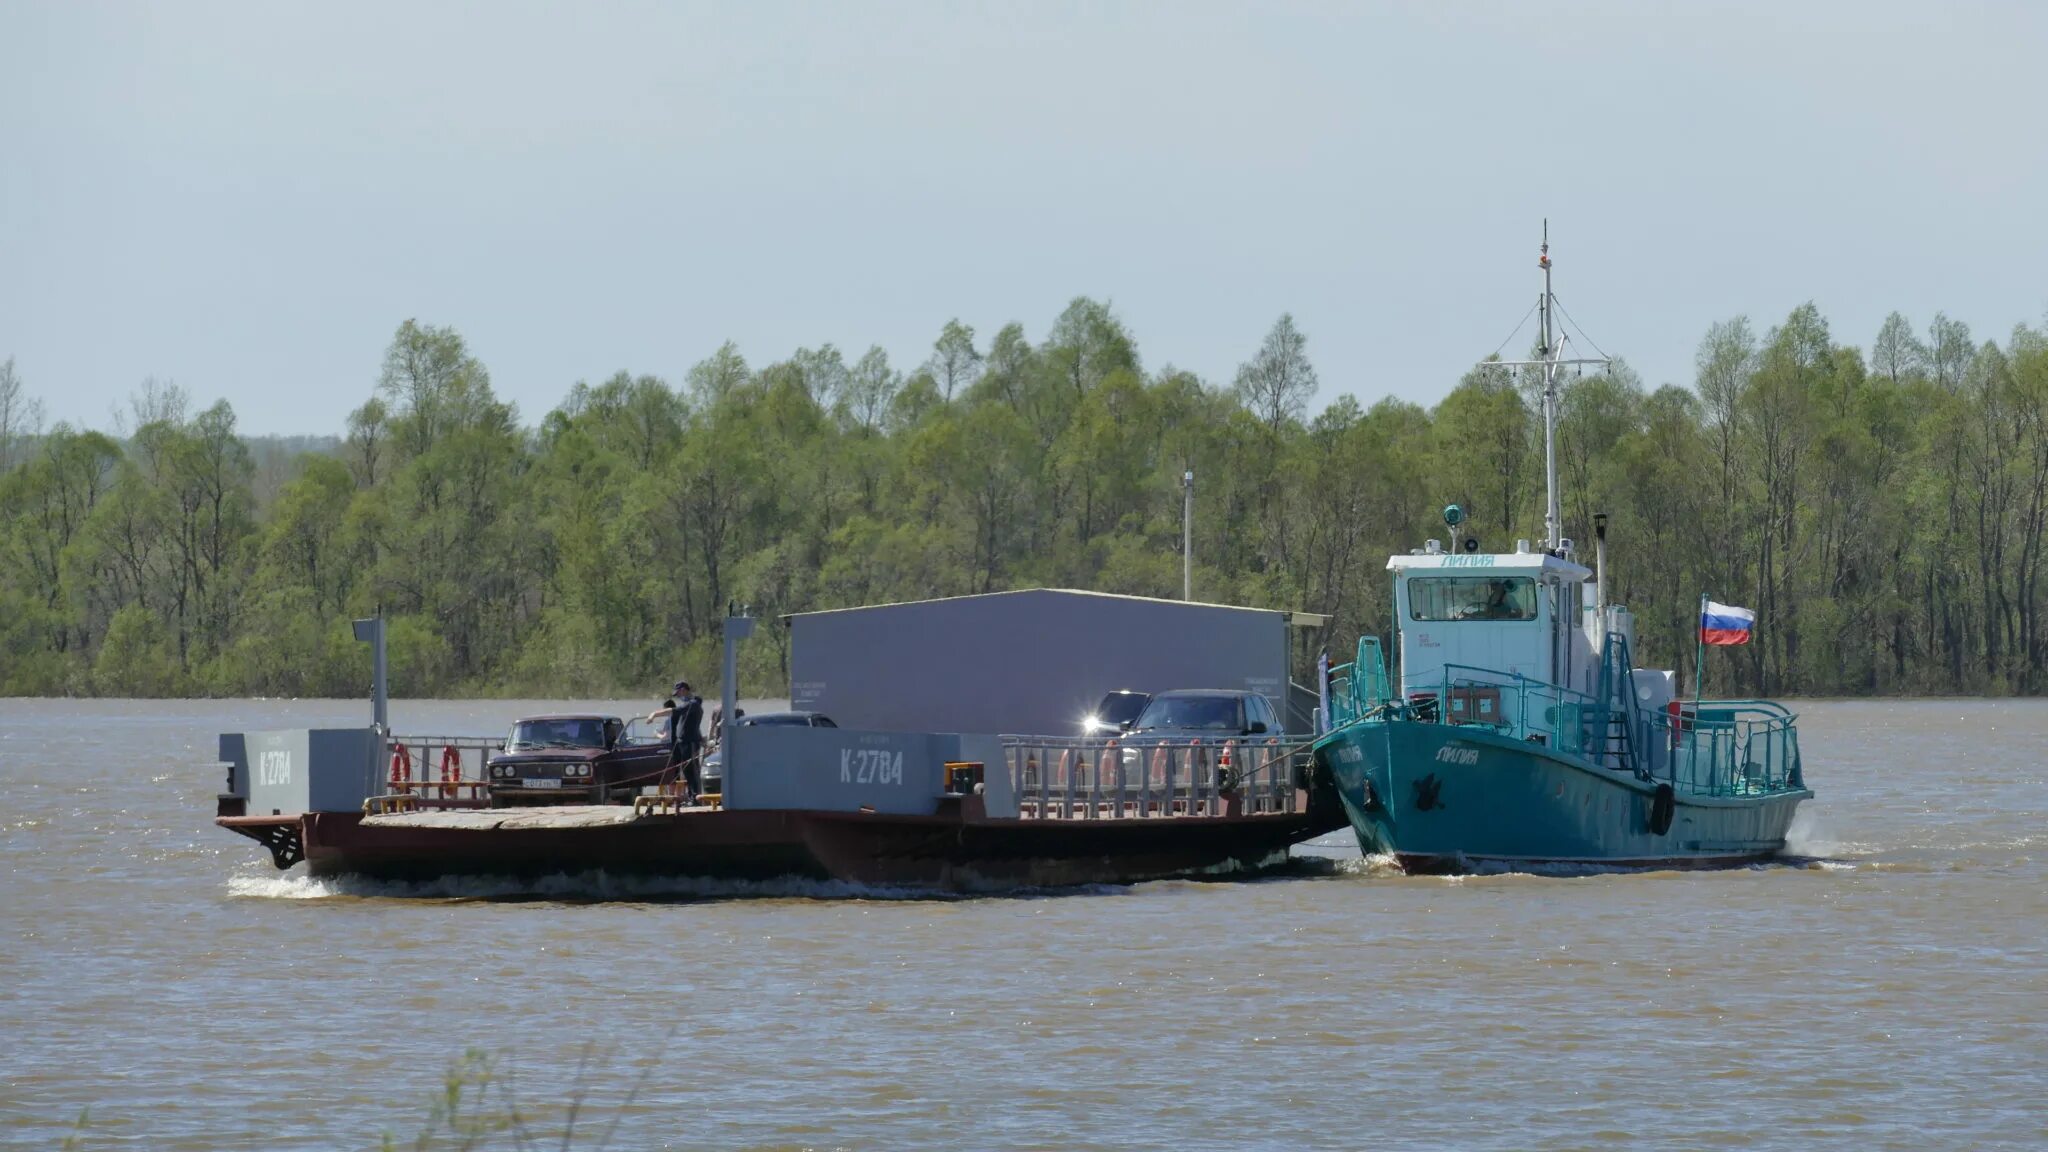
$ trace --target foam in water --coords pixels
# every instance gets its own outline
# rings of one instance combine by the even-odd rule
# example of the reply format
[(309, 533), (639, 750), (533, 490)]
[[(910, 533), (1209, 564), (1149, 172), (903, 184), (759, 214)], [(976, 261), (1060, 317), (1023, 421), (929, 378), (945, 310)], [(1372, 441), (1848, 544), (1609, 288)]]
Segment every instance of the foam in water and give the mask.
[(1797, 811), (1786, 835), (1785, 855), (1815, 859), (1833, 859), (1842, 857), (1867, 855), (1871, 850), (1866, 846), (1836, 839), (1822, 824), (1811, 807), (1807, 806)]
[(381, 880), (359, 876), (247, 875), (229, 877), (226, 887), (231, 898), (301, 900), (348, 898), (477, 901), (514, 901), (527, 900), (660, 902), (729, 899), (940, 901), (992, 897), (1031, 898), (1043, 896), (1119, 895), (1131, 891), (1132, 885), (1099, 884), (1047, 887), (969, 883), (961, 890), (884, 886), (792, 876), (765, 880), (719, 879), (692, 877), (616, 876), (599, 871), (525, 879), (508, 876), (451, 876), (422, 881)]
[(319, 877), (304, 875), (231, 877), (226, 884), (229, 896), (239, 898), (304, 900), (330, 898), (485, 900), (640, 900), (653, 901), (733, 898), (842, 899), (892, 900), (946, 898), (946, 893), (790, 877), (768, 880), (718, 880), (701, 878), (617, 876), (595, 871), (524, 879), (507, 876), (451, 876), (416, 882), (375, 879), (350, 875)]
[(1404, 874), (1397, 857), (1390, 853), (1332, 860), (1336, 872), (1343, 875), (1372, 877), (1399, 876)]
[(230, 897), (273, 899), (319, 899), (348, 894), (339, 890), (333, 881), (306, 876), (235, 876), (228, 879), (227, 888)]

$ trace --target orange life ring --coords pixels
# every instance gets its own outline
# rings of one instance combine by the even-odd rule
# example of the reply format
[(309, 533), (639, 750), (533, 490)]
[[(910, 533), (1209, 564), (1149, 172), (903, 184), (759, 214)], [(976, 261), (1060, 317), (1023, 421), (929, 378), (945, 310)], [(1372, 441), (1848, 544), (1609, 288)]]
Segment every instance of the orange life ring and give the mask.
[(394, 785), (409, 784), (412, 777), (412, 761), (409, 749), (402, 743), (395, 744), (390, 766), (390, 783)]

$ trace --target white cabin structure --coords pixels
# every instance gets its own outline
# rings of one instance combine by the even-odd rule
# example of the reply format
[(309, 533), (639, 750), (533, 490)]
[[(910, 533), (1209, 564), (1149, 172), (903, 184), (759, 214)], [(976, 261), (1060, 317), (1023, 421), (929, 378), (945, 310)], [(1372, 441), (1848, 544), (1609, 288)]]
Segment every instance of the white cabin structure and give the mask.
[(1633, 617), (1621, 606), (1599, 606), (1594, 571), (1558, 555), (1531, 550), (1521, 541), (1516, 552), (1500, 554), (1452, 553), (1435, 546), (1389, 558), (1388, 569), (1394, 573), (1401, 694), (1434, 692), (1442, 686), (1447, 665), (1502, 672), (1588, 694), (1595, 692), (1606, 633), (1616, 631), (1633, 643)]

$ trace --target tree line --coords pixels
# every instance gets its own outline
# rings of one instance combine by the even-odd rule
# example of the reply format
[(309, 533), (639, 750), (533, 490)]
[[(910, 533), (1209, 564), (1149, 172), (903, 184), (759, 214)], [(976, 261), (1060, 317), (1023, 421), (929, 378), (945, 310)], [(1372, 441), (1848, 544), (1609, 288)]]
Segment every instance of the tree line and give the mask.
[[(1502, 364), (1480, 364), (1433, 407), (1346, 395), (1310, 414), (1318, 382), (1304, 334), (1283, 315), (1226, 386), (1141, 359), (1135, 338), (1105, 302), (1079, 298), (1034, 342), (1014, 323), (987, 339), (957, 320), (945, 325), (924, 363), (900, 370), (879, 347), (851, 358), (829, 344), (757, 368), (728, 342), (677, 382), (627, 373), (574, 388), (531, 426), (493, 392), (487, 368), (455, 330), (406, 321), (392, 338), (378, 379), (339, 437), (285, 452), (242, 438), (226, 401), (197, 411), (177, 386), (148, 384), (112, 433), (42, 423), (40, 406), (10, 360), (0, 370), (0, 685), (6, 694), (353, 696), (365, 692), (369, 662), (347, 621), (380, 612), (389, 618), (394, 689), (403, 695), (645, 695), (680, 675), (710, 683), (729, 603), (764, 614), (1045, 585), (1164, 597), (1180, 595), (1181, 473), (1195, 472), (1195, 598), (1328, 613), (1315, 642), (1343, 660), (1360, 635), (1390, 630), (1388, 555), (1444, 534), (1437, 512), (1456, 501), (1490, 550), (1541, 537), (1543, 446), (1534, 380)], [(1639, 663), (1689, 669), (1700, 594), (1757, 609), (1756, 643), (1710, 662), (1709, 690), (1734, 694), (2035, 693), (2044, 688), (2043, 541), (2048, 532), (2048, 335), (2022, 325), (2001, 346), (1938, 314), (1923, 331), (1894, 313), (1864, 350), (1838, 341), (1810, 303), (1761, 332), (1744, 317), (1711, 326), (1699, 345), (1693, 386), (1646, 387), (1622, 361), (1566, 384), (1558, 439), (1567, 535), (1589, 542), (1594, 513), (1610, 516), (1610, 595), (1637, 612)], [(786, 691), (787, 631), (770, 626), (743, 650), (744, 691)], [(960, 659), (1001, 659), (960, 637)]]

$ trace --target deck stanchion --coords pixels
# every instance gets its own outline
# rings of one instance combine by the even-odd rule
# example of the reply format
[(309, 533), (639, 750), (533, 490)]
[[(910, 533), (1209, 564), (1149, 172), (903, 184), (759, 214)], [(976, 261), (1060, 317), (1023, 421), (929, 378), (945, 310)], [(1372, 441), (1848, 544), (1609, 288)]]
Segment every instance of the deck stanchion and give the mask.
[(1279, 748), (1279, 741), (1277, 737), (1271, 737), (1268, 741), (1269, 754), (1266, 766), (1266, 776), (1265, 785), (1267, 806), (1261, 810), (1278, 811), (1279, 794), (1277, 789)]

